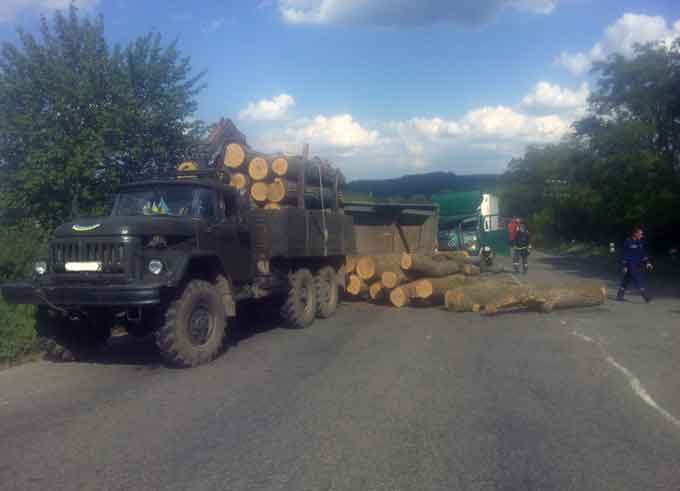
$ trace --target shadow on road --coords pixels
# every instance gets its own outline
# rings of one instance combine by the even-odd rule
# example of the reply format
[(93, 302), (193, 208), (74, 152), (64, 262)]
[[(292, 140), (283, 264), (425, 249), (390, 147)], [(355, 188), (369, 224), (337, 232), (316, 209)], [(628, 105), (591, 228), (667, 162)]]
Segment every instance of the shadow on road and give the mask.
[[(556, 256), (550, 255), (542, 255), (534, 260), (535, 262), (541, 264), (554, 271), (571, 276), (571, 279), (591, 279), (606, 282), (610, 290), (610, 299), (614, 300), (620, 280), (620, 267), (616, 257), (603, 257), (597, 256), (587, 257), (563, 255)], [(645, 275), (646, 286), (651, 295), (655, 298), (679, 298), (680, 290), (678, 286), (678, 278), (668, 274), (662, 275), (657, 272), (653, 272)], [(636, 290), (632, 289), (627, 293), (627, 300), (642, 302)]]
[[(123, 365), (130, 365), (137, 366), (141, 369), (157, 369), (165, 366), (151, 334), (141, 338), (135, 337), (128, 334), (121, 334), (111, 338), (105, 349), (89, 361), (100, 364)], [(225, 343), (228, 349), (237, 346), (240, 342), (257, 335), (280, 327), (281, 323), (278, 309), (279, 305), (275, 302), (269, 302), (251, 303), (245, 302), (238, 306), (237, 317), (230, 320)]]

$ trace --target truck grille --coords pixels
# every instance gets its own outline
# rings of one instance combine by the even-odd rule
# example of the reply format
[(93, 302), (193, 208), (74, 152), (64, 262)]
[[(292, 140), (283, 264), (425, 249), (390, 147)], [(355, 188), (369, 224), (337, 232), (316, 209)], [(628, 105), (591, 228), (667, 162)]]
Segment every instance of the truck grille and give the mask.
[[(134, 241), (128, 238), (122, 239), (56, 239), (50, 246), (50, 262), (55, 273), (89, 278), (112, 274), (129, 275), (133, 274), (133, 251)], [(92, 273), (78, 273), (66, 272), (65, 264), (71, 262), (102, 262), (102, 272)]]

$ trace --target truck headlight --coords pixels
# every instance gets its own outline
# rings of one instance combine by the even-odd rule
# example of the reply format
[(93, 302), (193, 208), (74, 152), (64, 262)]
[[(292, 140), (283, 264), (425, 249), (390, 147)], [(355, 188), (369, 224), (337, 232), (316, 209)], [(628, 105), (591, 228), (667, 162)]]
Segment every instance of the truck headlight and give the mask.
[(47, 265), (46, 261), (36, 261), (34, 264), (34, 270), (37, 275), (41, 276), (47, 273)]
[(148, 264), (148, 271), (155, 275), (159, 275), (163, 270), (163, 264), (161, 260), (155, 259), (151, 259)]

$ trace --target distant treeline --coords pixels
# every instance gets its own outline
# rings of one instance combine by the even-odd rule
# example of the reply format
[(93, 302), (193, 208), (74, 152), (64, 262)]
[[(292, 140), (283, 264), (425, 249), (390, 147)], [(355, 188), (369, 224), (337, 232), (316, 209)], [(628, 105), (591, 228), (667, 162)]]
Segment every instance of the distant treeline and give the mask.
[(589, 114), (574, 124), (574, 133), (559, 144), (529, 147), (524, 156), (511, 161), (502, 180), (501, 203), (505, 213), (527, 218), (537, 238), (546, 242), (583, 241), (605, 243), (622, 240), (634, 226), (642, 225), (646, 230), (650, 245), (660, 251), (680, 245), (680, 214), (677, 207), (680, 203), (680, 39), (672, 45), (652, 44), (637, 47), (636, 56), (630, 59), (617, 54), (594, 66), (593, 74), (597, 76), (597, 84), (589, 99)]
[(360, 196), (371, 197), (375, 199), (389, 199), (428, 200), (432, 195), (446, 191), (464, 191), (477, 190), (491, 192), (496, 190), (501, 176), (489, 174), (469, 175), (460, 175), (450, 172), (434, 172), (425, 174), (407, 175), (398, 178), (379, 180), (358, 180), (350, 182), (345, 186), (349, 196)]

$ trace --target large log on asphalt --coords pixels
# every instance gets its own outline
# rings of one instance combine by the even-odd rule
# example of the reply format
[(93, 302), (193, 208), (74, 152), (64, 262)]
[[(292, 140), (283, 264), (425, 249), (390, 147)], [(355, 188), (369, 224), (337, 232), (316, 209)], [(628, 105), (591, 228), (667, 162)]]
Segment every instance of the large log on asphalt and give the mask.
[(396, 307), (400, 308), (408, 305), (413, 299), (417, 299), (416, 282), (411, 282), (399, 286), (391, 290), (389, 297), (392, 304)]
[(421, 299), (439, 303), (443, 302), (446, 291), (463, 286), (472, 284), (480, 280), (461, 274), (455, 274), (449, 276), (438, 278), (423, 278), (416, 281), (416, 289), (417, 297)]
[(510, 278), (496, 278), (488, 280), (481, 280), (462, 286), (451, 289), (445, 292), (444, 301), (447, 309), (454, 312), (480, 311), (488, 304), (496, 303), (501, 299), (515, 298), (520, 300), (526, 298), (532, 294), (533, 290), (531, 287), (517, 284)]
[(397, 271), (399, 268), (399, 254), (381, 254), (379, 255), (371, 255), (361, 256), (357, 263), (356, 269), (357, 275), (366, 281), (376, 278), (377, 279), (381, 279), (383, 273), (387, 271)]
[(607, 290), (602, 284), (594, 284), (592, 285), (556, 288), (551, 288), (545, 291), (536, 293), (535, 304), (536, 308), (542, 312), (548, 313), (556, 309), (562, 309), (602, 305), (607, 297)]
[(401, 267), (410, 274), (420, 276), (436, 278), (448, 276), (460, 272), (463, 265), (455, 261), (444, 260), (444, 261), (435, 259), (434, 257), (427, 255), (420, 255), (404, 254), (401, 259)]

